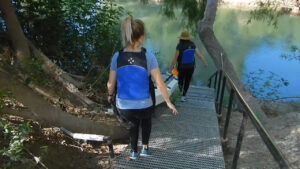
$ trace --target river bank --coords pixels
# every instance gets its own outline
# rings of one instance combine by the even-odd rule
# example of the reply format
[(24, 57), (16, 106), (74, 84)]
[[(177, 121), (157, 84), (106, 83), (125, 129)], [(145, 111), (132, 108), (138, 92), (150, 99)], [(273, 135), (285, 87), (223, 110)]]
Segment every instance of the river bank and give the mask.
[[(300, 134), (300, 103), (294, 102), (288, 102), (284, 103), (264, 103), (263, 108), (265, 112), (267, 117), (266, 122), (264, 126), (269, 134), (273, 138), (275, 143), (282, 152), (289, 162), (292, 168), (299, 168), (300, 164), (300, 140), (299, 142)], [(248, 118), (247, 124), (245, 129), (245, 133), (243, 141), (237, 168), (249, 169), (270, 168), (275, 169), (279, 168), (278, 164), (276, 163), (271, 154), (263, 142), (261, 138), (253, 125), (250, 119)], [(226, 166), (226, 168), (230, 168), (231, 166), (236, 145), (237, 137), (241, 125), (242, 119), (242, 113), (236, 111), (232, 112), (227, 136), (229, 140), (223, 144), (223, 150)], [(224, 108), (222, 120), (220, 122), (220, 130), (222, 134), (226, 115), (226, 111)]]
[(300, 4), (299, 0), (221, 0), (220, 3), (221, 7), (225, 7), (229, 8), (247, 10), (251, 10), (256, 9), (260, 7), (262, 3), (270, 3), (271, 7), (274, 7), (279, 10), (281, 9), (285, 11), (290, 11), (292, 15), (300, 15)]
[[(48, 168), (82, 168), (83, 165), (86, 168), (110, 168), (111, 165), (108, 156), (108, 150), (106, 145), (96, 145), (83, 142), (75, 141), (66, 136), (56, 127), (47, 127), (42, 125), (35, 121), (32, 121), (32, 131), (26, 142), (26, 149), (41, 160)], [(297, 169), (300, 165), (300, 107), (300, 103), (296, 102), (287, 102), (283, 103), (273, 102), (262, 102), (262, 106), (267, 116), (265, 127), (274, 140), (276, 144), (287, 158), (292, 166)], [(243, 168), (247, 169), (254, 168), (279, 168), (261, 139), (259, 135), (249, 119), (246, 129), (238, 164), (238, 168)], [(236, 145), (236, 140), (240, 127), (242, 119), (242, 114), (236, 110), (232, 113), (228, 132), (228, 143), (223, 145), (223, 151), (227, 169), (230, 168), (234, 153), (234, 149)], [(29, 168), (36, 167), (35, 160), (27, 154), (20, 164), (21, 168), (25, 166)], [(120, 154), (126, 148), (127, 144), (114, 144), (116, 155)], [(23, 118), (7, 115), (8, 121), (19, 123), (24, 122)], [(168, 111), (164, 103), (157, 107), (155, 115), (158, 116), (158, 113)], [(79, 117), (83, 117), (89, 115), (83, 112), (74, 108), (74, 113), (68, 112)], [(223, 118), (220, 122), (220, 129), (222, 134), (226, 113), (223, 109)], [(46, 153), (40, 148), (44, 146), (48, 147)], [(63, 107), (68, 107), (65, 103)], [(108, 114), (104, 112), (102, 114)]]
[[(109, 153), (108, 146), (103, 143), (96, 143), (80, 141), (72, 139), (61, 132), (59, 128), (54, 126), (48, 127), (42, 125), (36, 121), (25, 119), (21, 117), (7, 114), (1, 114), (0, 117), (12, 125), (17, 125), (29, 121), (31, 126), (29, 134), (24, 141), (24, 148), (23, 146), (20, 160), (11, 163), (8, 168), (19, 169), (43, 169), (47, 168), (52, 169), (91, 169), (100, 168), (107, 169), (111, 168), (111, 161), (109, 157)], [(114, 143), (114, 150), (116, 157), (127, 148), (127, 144)], [(0, 131), (0, 149), (8, 145), (9, 140), (5, 139), (4, 134)], [(4, 164), (8, 164), (10, 160), (8, 157), (1, 154), (0, 159), (0, 168), (2, 168)]]

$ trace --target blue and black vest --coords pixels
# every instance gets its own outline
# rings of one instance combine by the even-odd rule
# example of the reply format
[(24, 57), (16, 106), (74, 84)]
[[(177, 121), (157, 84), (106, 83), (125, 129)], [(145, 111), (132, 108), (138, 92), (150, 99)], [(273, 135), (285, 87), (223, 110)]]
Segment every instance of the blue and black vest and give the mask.
[(146, 49), (143, 47), (141, 52), (125, 52), (122, 50), (119, 51), (119, 55), (117, 59), (117, 69), (116, 73), (117, 85), (117, 97), (121, 99), (136, 100), (146, 99), (151, 96), (154, 106), (155, 104), (155, 99), (154, 86), (150, 76), (149, 77), (147, 66)]

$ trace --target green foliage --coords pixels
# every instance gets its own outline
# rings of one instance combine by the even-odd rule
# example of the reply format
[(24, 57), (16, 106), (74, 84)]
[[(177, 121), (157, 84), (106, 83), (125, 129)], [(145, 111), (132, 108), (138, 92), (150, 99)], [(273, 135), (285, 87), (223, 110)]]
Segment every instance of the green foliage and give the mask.
[(175, 102), (180, 98), (181, 94), (180, 90), (177, 88), (170, 97), (170, 100), (174, 103)]
[(202, 19), (204, 17), (204, 13), (206, 5), (207, 0), (188, 0), (184, 1), (172, 0), (166, 0), (164, 1), (164, 5), (162, 8), (163, 11), (166, 16), (172, 19), (175, 19), (176, 17), (175, 11), (180, 5), (181, 9), (181, 15), (184, 16), (182, 22), (189, 28), (196, 28), (198, 21)]
[(49, 150), (49, 147), (47, 146), (41, 146), (40, 149), (42, 154), (47, 154)]
[(174, 9), (176, 9), (178, 5), (178, 1), (174, 0), (167, 0), (165, 1), (164, 2), (163, 11), (166, 16), (172, 19), (174, 19), (175, 18), (175, 14)]
[[(5, 119), (0, 118), (0, 130), (4, 135), (4, 146), (0, 148), (0, 151), (1, 155), (8, 158), (2, 165), (3, 168), (8, 168), (12, 166), (15, 163), (19, 161), (23, 153), (24, 147), (24, 142), (30, 130), (30, 122), (28, 122), (21, 124), (14, 124), (10, 123)], [(9, 143), (6, 146), (5, 143)]]
[(28, 67), (28, 71), (30, 76), (26, 78), (24, 82), (25, 82), (26, 85), (30, 84), (32, 81), (36, 83), (41, 85), (50, 87), (52, 86), (51, 82), (52, 81), (48, 79), (50, 78), (46, 78), (46, 76), (45, 72), (44, 72), (42, 67), (43, 63), (40, 61), (34, 58), (33, 59), (27, 62)]
[(271, 25), (277, 28), (278, 22), (278, 18), (283, 15), (287, 13), (290, 13), (291, 9), (278, 9), (278, 7), (276, 4), (276, 2), (271, 3), (270, 1), (266, 2), (267, 3), (260, 2), (259, 8), (254, 10), (250, 12), (250, 17), (248, 20), (248, 24), (252, 22), (252, 20), (267, 22), (268, 25)]
[(4, 108), (5, 106), (4, 98), (5, 99), (7, 97), (12, 97), (12, 92), (8, 90), (0, 90), (0, 110)]
[(123, 14), (123, 8), (118, 6), (110, 0), (79, 0), (75, 1), (63, 0), (59, 0), (55, 1), (51, 0), (19, 0), (13, 2), (17, 10), (21, 24), (27, 37), (36, 43), (50, 59), (68, 72), (75, 74), (84, 74), (88, 72), (90, 68), (96, 65), (100, 65), (105, 66), (109, 64), (110, 58), (113, 52), (121, 46), (119, 36), (120, 32), (118, 24), (120, 16)]
[[(0, 139), (2, 140), (0, 143), (0, 153), (4, 160), (1, 165), (4, 169), (9, 168), (14, 165), (17, 161), (19, 161), (23, 153), (24, 147), (24, 142), (26, 137), (27, 137), (30, 130), (31, 126), (29, 121), (25, 123), (19, 124), (13, 124), (9, 122), (4, 118), (0, 118)], [(11, 91), (7, 90), (0, 90), (0, 110), (5, 107), (4, 98), (8, 98), (13, 96)]]
[(199, 21), (204, 17), (204, 13), (206, 5), (206, 0), (197, 1), (195, 0), (192, 0), (188, 1), (184, 1), (184, 3), (182, 5), (182, 10), (183, 16), (187, 16), (188, 20), (188, 25), (194, 25), (196, 26)]
[(254, 97), (270, 100), (279, 98), (279, 90), (281, 87), (288, 86), (289, 82), (285, 79), (284, 78), (280, 78), (279, 76), (272, 72), (265, 72), (264, 70), (260, 69), (259, 70), (255, 72), (251, 72), (245, 76), (245, 81), (246, 87)]
[(93, 89), (91, 88), (98, 90), (98, 92), (100, 92), (105, 91), (107, 87), (106, 86), (107, 81), (109, 76), (109, 66), (105, 69), (100, 70), (97, 68), (91, 69), (91, 70), (88, 74), (86, 80), (87, 78), (87, 82), (89, 85), (89, 89)]

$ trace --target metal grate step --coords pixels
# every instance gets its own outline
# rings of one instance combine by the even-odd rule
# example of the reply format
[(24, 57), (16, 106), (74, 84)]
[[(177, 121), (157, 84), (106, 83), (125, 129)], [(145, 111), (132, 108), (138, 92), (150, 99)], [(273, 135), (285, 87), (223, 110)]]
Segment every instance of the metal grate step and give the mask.
[(129, 154), (130, 149), (128, 149), (116, 158), (113, 168), (136, 168), (140, 169), (145, 168), (150, 169), (161, 168), (165, 169), (174, 168), (178, 169), (181, 168), (200, 168), (215, 169), (217, 168), (224, 169), (225, 167), (222, 149), (220, 141), (218, 123), (213, 99), (214, 91), (208, 88), (200, 88), (191, 86), (187, 95), (187, 102), (179, 102), (175, 104), (181, 114), (174, 116), (169, 112), (164, 112), (158, 117), (153, 119), (152, 131), (149, 144), (149, 148), (151, 155), (147, 157), (138, 157), (137, 160), (132, 161), (127, 161), (126, 158)]

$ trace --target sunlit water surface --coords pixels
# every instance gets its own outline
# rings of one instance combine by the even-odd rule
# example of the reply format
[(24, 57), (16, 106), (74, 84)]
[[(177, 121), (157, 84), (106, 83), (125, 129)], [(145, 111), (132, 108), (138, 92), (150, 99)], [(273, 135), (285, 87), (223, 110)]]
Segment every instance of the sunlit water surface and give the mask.
[[(246, 76), (253, 72), (259, 72), (260, 69), (264, 71), (259, 76), (264, 79), (254, 84), (255, 88), (258, 90), (263, 87), (268, 76), (271, 72), (275, 74), (275, 80), (283, 78), (288, 82), (288, 86), (280, 85), (277, 95), (280, 97), (285, 97), (300, 96), (300, 60), (294, 59), (286, 59), (282, 58), (283, 55), (292, 57), (300, 55), (299, 49), (295, 51), (291, 51), (292, 45), (300, 49), (300, 17), (288, 16), (284, 16), (280, 17), (277, 29), (262, 22), (254, 22), (247, 24), (249, 16), (249, 12), (245, 11), (222, 8), (218, 8), (216, 20), (214, 26), (214, 30), (217, 38), (222, 45), (234, 66), (236, 71), (244, 83), (248, 81)], [(146, 27), (146, 39), (143, 46), (155, 53), (158, 60), (161, 71), (165, 73), (175, 55), (175, 49), (178, 42), (178, 37), (182, 30), (186, 29), (181, 22), (180, 9), (178, 9), (176, 18), (172, 20), (163, 15), (161, 11), (161, 5), (157, 4), (144, 4), (137, 1), (128, 1), (120, 0), (119, 3), (136, 18), (142, 19), (145, 23)], [(216, 70), (213, 63), (196, 33), (193, 33), (194, 41), (202, 54), (204, 55), (209, 65), (206, 70), (198, 59), (196, 63), (196, 69), (193, 77), (192, 84), (205, 85), (209, 76)], [(271, 84), (274, 81), (270, 80)]]

